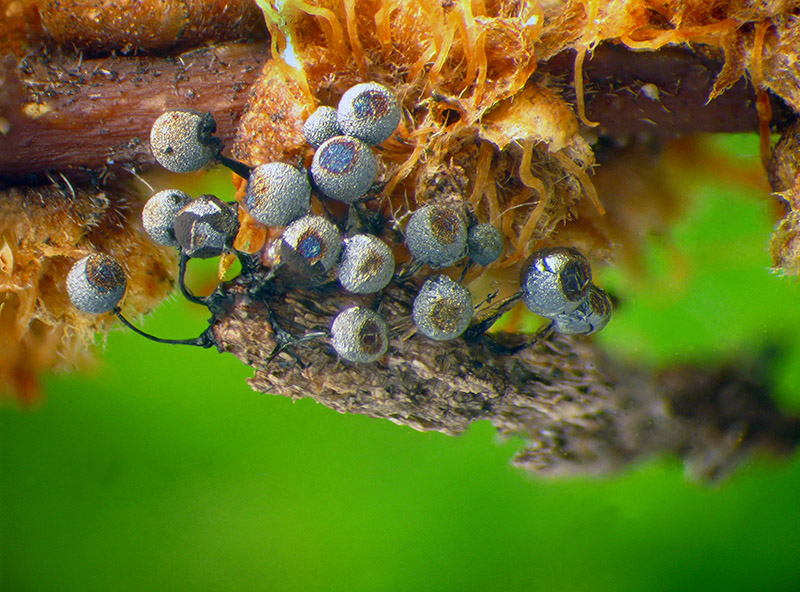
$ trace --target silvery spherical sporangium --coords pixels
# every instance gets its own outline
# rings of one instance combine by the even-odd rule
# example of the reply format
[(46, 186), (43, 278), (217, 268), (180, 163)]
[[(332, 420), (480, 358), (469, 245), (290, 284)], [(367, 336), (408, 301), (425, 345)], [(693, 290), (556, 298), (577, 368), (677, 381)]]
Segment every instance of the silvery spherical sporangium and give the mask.
[(312, 147), (317, 148), (326, 141), (336, 136), (344, 135), (338, 123), (337, 116), (337, 110), (328, 106), (319, 106), (308, 118), (304, 124), (303, 129), (304, 136), (308, 142)]
[(331, 270), (337, 262), (342, 248), (342, 236), (336, 227), (324, 217), (309, 215), (295, 221), (284, 230), (282, 237), (282, 243), (295, 257), (299, 255), (308, 266), (319, 266), (325, 271)]
[(611, 316), (612, 306), (608, 295), (601, 289), (591, 284), (585, 295), (574, 310), (557, 315), (552, 318), (554, 331), (563, 334), (591, 334), (601, 330), (608, 324)]
[(476, 224), (469, 228), (467, 240), (468, 250), (468, 254), (471, 260), (483, 266), (487, 266), (497, 260), (501, 255), (503, 251), (503, 238), (501, 233), (491, 224), (481, 223), (483, 224)]
[(344, 359), (353, 362), (372, 362), (383, 356), (387, 352), (389, 339), (387, 324), (383, 316), (372, 310), (361, 307), (351, 307), (340, 312), (335, 318), (331, 327), (331, 343), (335, 351)]
[(153, 241), (160, 244), (173, 247), (178, 246), (178, 242), (175, 236), (174, 226), (177, 213), (191, 202), (192, 198), (187, 194), (181, 191), (173, 189), (168, 189), (156, 193), (147, 201), (142, 211), (142, 220), (144, 229)]
[(401, 109), (396, 97), (387, 87), (374, 82), (368, 82), (355, 85), (343, 94), (338, 106), (338, 123), (344, 134), (354, 136), (371, 145), (377, 145), (382, 143), (394, 133), (401, 119)]
[(395, 260), (392, 252), (388, 245), (373, 235), (360, 234), (344, 240), (343, 248), (338, 269), (339, 282), (347, 292), (364, 294), (376, 292), (384, 288), (392, 279), (395, 269)]
[(279, 162), (273, 162), (260, 165), (252, 169), (250, 173), (246, 193), (242, 205), (255, 220), (268, 226), (285, 226), (308, 213), (310, 209), (311, 187), (307, 174), (288, 164)]
[(314, 153), (310, 172), (315, 185), (328, 198), (349, 203), (355, 202), (366, 194), (376, 179), (378, 168), (378, 163), (370, 147), (356, 137), (344, 135), (334, 137), (323, 143)]
[(526, 305), (532, 312), (547, 317), (570, 312), (576, 309), (585, 295), (591, 283), (592, 273), (588, 260), (578, 250), (568, 247), (555, 247), (538, 250), (524, 265), (520, 275), (520, 286), (523, 299)]
[(444, 275), (429, 278), (425, 281), (413, 303), (412, 316), (415, 325), (423, 334), (432, 339), (441, 341), (454, 339), (463, 333), (468, 327), (473, 315), (474, 310), (470, 293), (466, 288)]
[(93, 253), (82, 258), (73, 265), (67, 276), (66, 285), (69, 298), (72, 303), (78, 310), (94, 314), (102, 314), (113, 310), (123, 298), (127, 285), (127, 280), (121, 264), (115, 259), (105, 254)]
[(213, 136), (216, 129), (216, 123), (212, 114), (188, 109), (176, 109), (165, 112), (157, 118), (151, 129), (150, 144), (153, 156), (163, 167), (173, 172), (184, 173), (198, 170), (206, 166), (216, 158), (221, 148), (221, 140)]
[(178, 242), (185, 255), (194, 258), (209, 258), (221, 255), (224, 251), (231, 250), (235, 238), (239, 228), (239, 222), (235, 205), (225, 203), (215, 196), (211, 195), (201, 195), (178, 212), (175, 219), (175, 235)]
[(465, 256), (467, 247), (467, 227), (463, 216), (458, 207), (442, 204), (430, 204), (422, 207), (414, 212), (406, 228), (406, 242), (410, 252), (419, 261), (435, 268), (450, 267)]

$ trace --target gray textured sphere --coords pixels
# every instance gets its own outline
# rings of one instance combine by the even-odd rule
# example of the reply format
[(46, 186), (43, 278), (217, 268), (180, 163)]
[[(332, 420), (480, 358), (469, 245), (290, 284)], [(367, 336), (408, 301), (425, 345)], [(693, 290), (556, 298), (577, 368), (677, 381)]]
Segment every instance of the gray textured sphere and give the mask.
[(192, 197), (181, 191), (173, 189), (167, 189), (154, 194), (146, 203), (142, 211), (142, 217), (143, 227), (153, 241), (160, 244), (173, 247), (178, 246), (178, 242), (175, 236), (174, 227), (176, 216), (179, 211), (191, 202)]
[(336, 136), (344, 135), (338, 123), (336, 109), (328, 106), (320, 106), (309, 117), (304, 124), (303, 131), (306, 140), (312, 147), (317, 148), (326, 141)]
[(588, 260), (576, 249), (565, 247), (540, 249), (524, 264), (520, 277), (520, 286), (524, 302), (531, 311), (542, 316), (549, 317), (570, 312), (576, 309), (585, 295), (591, 283), (592, 273)]
[(556, 332), (564, 334), (590, 334), (601, 330), (607, 325), (611, 317), (612, 307), (609, 297), (603, 290), (595, 286), (591, 285), (576, 309), (570, 312), (557, 315), (553, 317), (553, 328)]
[(414, 301), (412, 313), (413, 320), (417, 328), (424, 334), (432, 339), (441, 341), (454, 339), (463, 333), (469, 325), (474, 313), (471, 295), (468, 289), (444, 275), (439, 275), (426, 280)]
[(401, 109), (396, 97), (388, 88), (377, 83), (371, 82), (356, 85), (344, 93), (338, 105), (338, 123), (343, 133), (357, 137), (371, 145), (376, 145), (382, 143), (394, 133), (401, 119)]
[(389, 339), (387, 324), (383, 316), (372, 310), (361, 307), (353, 307), (341, 311), (335, 318), (331, 327), (331, 343), (335, 351), (343, 358), (352, 362), (372, 362), (383, 356), (387, 352)]
[(345, 135), (333, 137), (322, 144), (314, 154), (311, 167), (311, 175), (315, 184), (323, 194), (329, 198), (349, 203), (354, 202), (365, 195), (376, 179), (378, 168), (377, 161), (369, 146), (357, 138)]
[(282, 238), (284, 243), (293, 251), (298, 254), (311, 266), (318, 264), (327, 272), (337, 264), (342, 247), (342, 238), (340, 233), (334, 225), (324, 217), (308, 215), (295, 221), (285, 229)]
[(127, 282), (124, 270), (121, 265), (116, 259), (104, 254), (95, 253), (84, 257), (75, 263), (68, 274), (66, 282), (68, 295), (73, 305), (80, 311), (96, 314), (106, 313), (114, 309), (122, 299), (126, 290)]
[(275, 162), (259, 165), (251, 170), (243, 205), (250, 215), (260, 223), (270, 226), (286, 226), (293, 221), (306, 215), (310, 209), (311, 187), (306, 173), (286, 163)]
[(345, 240), (338, 269), (339, 282), (347, 292), (364, 294), (376, 292), (384, 288), (392, 279), (395, 269), (395, 260), (392, 252), (388, 245), (373, 235), (359, 234)]
[(469, 229), (467, 241), (468, 247), (468, 252), (470, 259), (482, 266), (486, 266), (497, 260), (501, 255), (503, 251), (503, 238), (501, 233), (491, 224), (484, 223), (476, 224)]
[(215, 159), (221, 149), (221, 141), (213, 136), (216, 129), (216, 122), (211, 114), (187, 109), (169, 110), (157, 118), (151, 129), (150, 142), (152, 154), (163, 167), (173, 172), (184, 173), (199, 170)]
[(406, 241), (411, 254), (418, 260), (434, 268), (441, 268), (450, 266), (463, 258), (466, 253), (467, 243), (467, 228), (463, 217), (458, 208), (442, 205), (426, 205), (414, 212), (406, 228)]
[(179, 211), (175, 220), (175, 235), (181, 248), (186, 255), (193, 258), (209, 258), (219, 256), (225, 251), (231, 249), (239, 228), (239, 221), (235, 207), (222, 201), (214, 195), (202, 195)]

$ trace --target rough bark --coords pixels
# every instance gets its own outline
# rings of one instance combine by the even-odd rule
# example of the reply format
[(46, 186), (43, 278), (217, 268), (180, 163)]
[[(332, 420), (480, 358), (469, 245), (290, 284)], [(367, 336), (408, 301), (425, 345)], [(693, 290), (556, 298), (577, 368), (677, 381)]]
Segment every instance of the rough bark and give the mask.
[[(435, 342), (414, 334), (410, 307), (419, 280), (412, 279), (388, 287), (379, 303), (373, 297), (346, 296), (333, 285), (300, 289), (292, 279), (268, 278), (260, 272), (246, 273), (232, 283), (221, 286), (209, 303), (214, 316), (210, 330), (221, 352), (231, 353), (256, 370), (250, 386), (261, 392), (314, 400), (341, 413), (358, 413), (422, 430), (457, 435), (479, 420), (490, 420), (501, 434), (523, 436), (526, 445), (514, 460), (516, 465), (547, 475), (612, 472), (657, 453), (669, 452), (684, 458), (695, 478), (712, 479), (723, 476), (755, 447), (789, 453), (800, 441), (800, 419), (787, 417), (776, 408), (763, 377), (739, 365), (710, 368), (677, 367), (663, 372), (634, 369), (607, 357), (587, 338), (554, 336), (512, 353), (531, 336), (496, 332), (471, 339)], [(327, 328), (337, 311), (353, 305), (378, 306), (393, 327), (389, 353), (375, 364), (355, 364), (340, 360), (324, 337), (287, 345), (286, 336), (298, 337)]]
[(149, 134), (153, 121), (167, 109), (177, 106), (212, 112), (216, 118), (219, 136), (227, 143), (234, 137), (237, 124), (248, 98), (248, 91), (269, 55), (269, 45), (254, 42), (226, 44), (199, 49), (175, 57), (110, 57), (88, 60), (72, 55), (40, 55), (25, 59), (17, 66), (12, 59), (6, 63), (0, 101), (0, 118), (5, 120), (6, 131), (0, 143), (0, 180), (22, 182), (57, 170), (77, 183), (107, 172), (133, 168), (143, 170), (155, 164), (149, 148)]
[[(0, 93), (0, 120), (6, 128), (0, 147), (0, 179), (21, 181), (56, 170), (77, 181), (120, 168), (146, 169), (154, 164), (149, 148), (149, 129), (158, 114), (175, 105), (214, 112), (220, 136), (227, 144), (235, 135), (236, 126), (248, 99), (248, 91), (270, 53), (264, 42), (232, 43), (197, 50), (179, 56), (109, 57), (88, 60), (74, 55), (34, 55), (18, 64), (10, 57), (3, 69), (3, 89)], [(744, 79), (706, 105), (711, 87), (723, 64), (719, 59), (681, 48), (664, 48), (655, 52), (633, 52), (618, 46), (603, 45), (585, 65), (587, 117), (600, 122), (600, 132), (615, 135), (646, 133), (673, 137), (692, 132), (746, 132), (759, 130), (754, 91)], [(574, 54), (569, 50), (540, 65), (539, 72), (561, 79), (565, 96), (575, 95), (571, 85)], [(773, 125), (783, 127), (793, 116), (779, 99), (773, 99)]]

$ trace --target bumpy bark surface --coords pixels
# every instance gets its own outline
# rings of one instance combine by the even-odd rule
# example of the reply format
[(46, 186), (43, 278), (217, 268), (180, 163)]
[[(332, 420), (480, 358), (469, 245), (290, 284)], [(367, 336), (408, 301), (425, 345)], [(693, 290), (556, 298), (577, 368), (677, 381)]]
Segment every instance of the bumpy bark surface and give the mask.
[[(784, 416), (771, 399), (768, 386), (756, 371), (741, 367), (696, 368), (682, 367), (658, 373), (624, 366), (607, 357), (585, 338), (553, 336), (514, 352), (529, 342), (532, 336), (501, 332), (437, 343), (415, 334), (409, 304), (419, 285), (415, 278), (390, 286), (378, 303), (374, 297), (343, 297), (333, 284), (318, 288), (298, 288), (295, 282), (250, 272), (219, 288), (209, 302), (214, 315), (209, 330), (221, 352), (231, 353), (256, 370), (250, 384), (257, 391), (297, 398), (310, 398), (337, 411), (385, 419), (423, 431), (433, 430), (452, 435), (462, 433), (473, 421), (488, 420), (503, 434), (522, 436), (526, 444), (513, 461), (518, 466), (548, 475), (612, 472), (657, 453), (669, 452), (684, 458), (693, 477), (711, 480), (725, 475), (755, 447), (786, 454), (800, 442), (800, 419)], [(354, 364), (339, 359), (323, 336), (296, 342), (301, 336), (325, 330), (338, 310), (350, 305), (377, 306), (392, 323), (390, 352), (375, 364)]]

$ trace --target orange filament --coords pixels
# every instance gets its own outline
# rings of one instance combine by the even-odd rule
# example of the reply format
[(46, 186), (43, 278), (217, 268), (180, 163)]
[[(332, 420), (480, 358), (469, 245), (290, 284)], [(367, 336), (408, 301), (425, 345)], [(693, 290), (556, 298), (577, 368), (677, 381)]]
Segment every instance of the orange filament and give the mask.
[(739, 26), (734, 19), (725, 19), (716, 23), (708, 25), (690, 26), (668, 30), (646, 28), (635, 31), (636, 39), (629, 35), (623, 35), (619, 38), (623, 43), (632, 49), (649, 49), (654, 50), (670, 43), (697, 42), (706, 42), (713, 41), (721, 35), (729, 32)]
[(541, 199), (546, 196), (546, 190), (542, 181), (533, 175), (530, 169), (534, 145), (534, 140), (527, 139), (522, 142), (523, 152), (519, 168), (519, 175), (520, 179), (525, 186), (535, 189), (539, 194)]
[(436, 44), (434, 40), (430, 40), (426, 48), (415, 63), (409, 68), (408, 79), (416, 82), (416, 78), (420, 74), (427, 63), (433, 59), (437, 52)]
[(772, 115), (771, 105), (767, 91), (763, 83), (763, 70), (762, 59), (764, 40), (767, 30), (771, 23), (767, 21), (763, 21), (755, 25), (755, 31), (750, 72), (753, 85), (757, 91), (756, 106), (759, 119), (760, 153), (763, 168), (768, 169), (771, 155), (770, 134), (770, 122)]
[(417, 138), (414, 149), (411, 154), (395, 172), (386, 184), (384, 191), (386, 195), (392, 195), (397, 184), (407, 177), (419, 160), (421, 155), (427, 144), (426, 138)]
[(375, 21), (377, 37), (381, 45), (384, 58), (387, 58), (392, 48), (391, 25), (391, 12), (396, 8), (396, 4), (394, 0), (383, 0), (381, 6), (375, 15)]
[(592, 127), (599, 125), (599, 122), (589, 121), (586, 116), (585, 109), (583, 81), (583, 65), (587, 49), (585, 46), (579, 48), (576, 55), (574, 69), (574, 86), (576, 94), (576, 98), (579, 118), (585, 125)]
[(551, 154), (567, 171), (578, 179), (582, 186), (586, 195), (593, 204), (600, 215), (605, 215), (605, 209), (600, 201), (594, 186), (586, 172), (581, 168), (572, 160), (559, 152), (555, 152)]
[(439, 50), (439, 53), (429, 73), (428, 80), (433, 84), (438, 78), (440, 73), (451, 50), (455, 34), (455, 27), (451, 26), (446, 28), (442, 40), (442, 44)]
[(473, 207), (477, 207), (484, 194), (491, 167), (493, 148), (489, 143), (483, 143), (480, 148), (476, 164), (475, 179), (473, 189), (470, 195), (469, 200)]
[(308, 14), (319, 17), (326, 21), (330, 29), (330, 40), (332, 48), (336, 51), (345, 52), (345, 46), (342, 28), (340, 23), (334, 12), (328, 9), (307, 4), (301, 0), (294, 0), (293, 3), (296, 8)]
[(533, 189), (529, 187), (525, 187), (509, 202), (508, 206), (501, 215), (501, 225), (504, 236), (508, 236), (517, 251), (519, 249), (517, 240), (514, 236), (513, 227), (515, 219), (514, 215), (509, 213), (518, 208), (528, 206), (531, 199), (534, 193)]
[(444, 17), (444, 13), (440, 2), (428, 2), (424, 1), (420, 3), (420, 7), (425, 13), (427, 20), (430, 24), (430, 32), (435, 42), (437, 49), (442, 48), (443, 32), (445, 30)]
[[(522, 141), (523, 151), (518, 172), (519, 177), (525, 188), (510, 202), (509, 207), (504, 213), (504, 215), (516, 208), (529, 203), (534, 191), (538, 193), (539, 199), (536, 206), (530, 214), (518, 234), (516, 239), (512, 238), (512, 242), (519, 256), (515, 260), (528, 255), (530, 239), (537, 228), (548, 203), (549, 195), (543, 182), (532, 174), (530, 167), (534, 148), (534, 141), (530, 139)], [(513, 228), (514, 215), (509, 215), (503, 221), (503, 228), (505, 236), (514, 237)]]
[(347, 33), (353, 56), (362, 76), (366, 77), (367, 69), (367, 65), (363, 47), (358, 36), (357, 23), (354, 4), (355, 0), (343, 0), (346, 20)]
[(459, 6), (458, 13), (461, 17), (458, 22), (463, 42), (464, 53), (466, 60), (466, 73), (464, 78), (466, 88), (475, 80), (477, 70), (476, 57), (474, 52), (476, 35), (475, 28), (475, 22), (471, 10), (470, 0), (462, 0)]
[(518, 240), (516, 245), (517, 251), (522, 257), (526, 257), (530, 254), (531, 248), (530, 241), (533, 234), (538, 227), (549, 201), (546, 191), (540, 198), (536, 206), (526, 222), (520, 231), (518, 236)]
[(488, 207), (489, 219), (492, 220), (499, 216), (499, 205), (497, 199), (497, 193), (493, 178), (491, 183), (487, 183), (484, 190), (484, 194)]
[(485, 47), (485, 31), (481, 31), (477, 37), (476, 44), (477, 77), (473, 97), (473, 105), (476, 109), (478, 107), (478, 103), (484, 91), (484, 87), (488, 68)]

